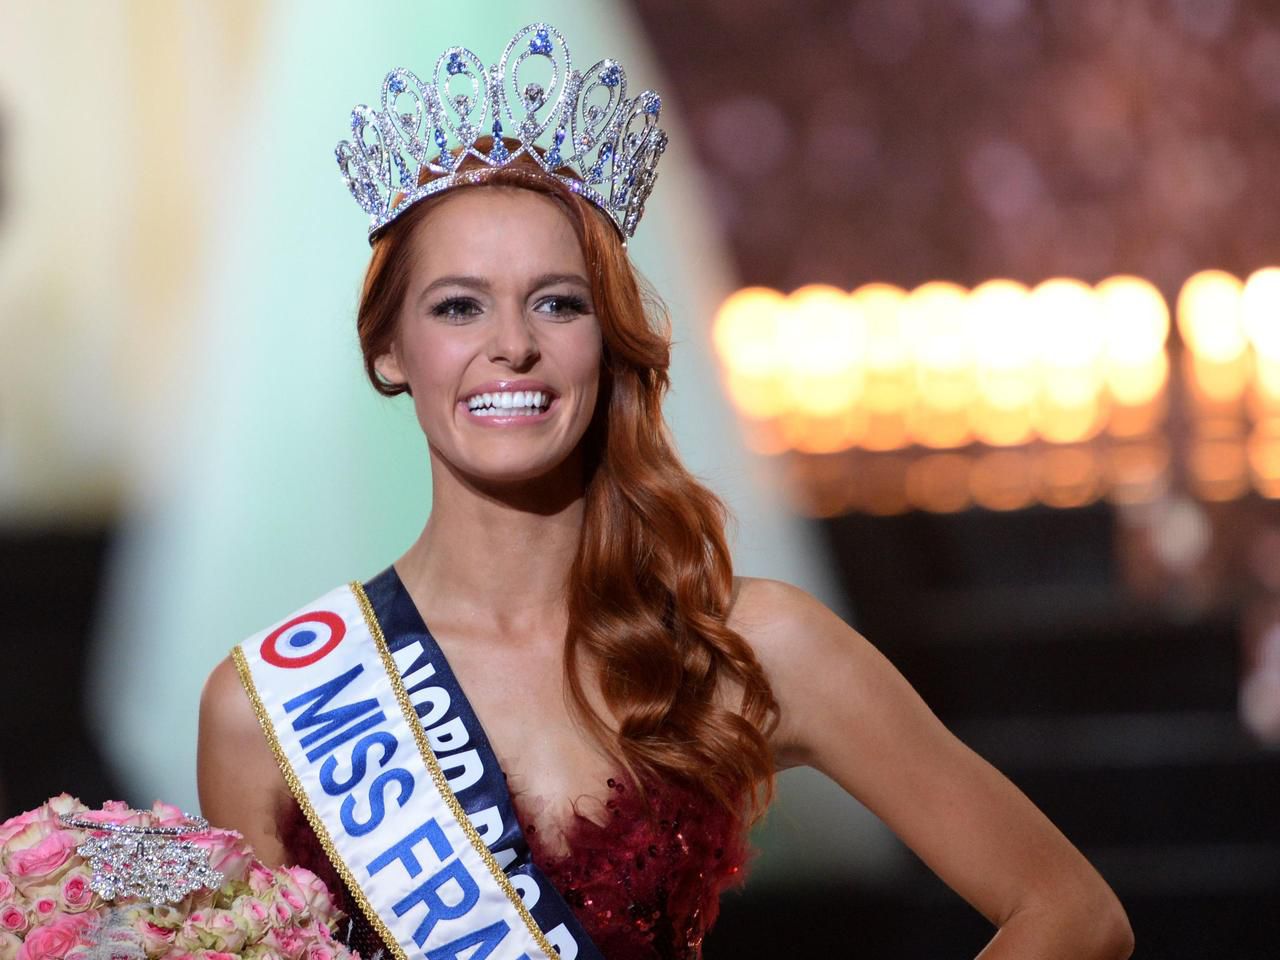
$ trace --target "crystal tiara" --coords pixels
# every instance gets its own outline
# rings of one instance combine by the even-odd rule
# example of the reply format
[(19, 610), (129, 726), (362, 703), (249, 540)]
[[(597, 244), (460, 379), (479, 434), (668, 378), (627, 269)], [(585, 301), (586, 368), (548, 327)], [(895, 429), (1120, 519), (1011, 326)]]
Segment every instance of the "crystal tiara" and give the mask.
[[(658, 122), (662, 99), (649, 89), (628, 101), (626, 75), (619, 63), (605, 58), (582, 73), (573, 68), (567, 44), (557, 29), (539, 21), (516, 32), (497, 63), (487, 68), (472, 51), (455, 45), (438, 57), (428, 83), (404, 67), (390, 70), (381, 86), (381, 110), (358, 104), (351, 113), (352, 139), (340, 141), (336, 149), (337, 164), (356, 202), (370, 215), (369, 240), (419, 200), (463, 183), (473, 182), (527, 154), (546, 174), (598, 206), (619, 229), (624, 244), (634, 233), (656, 177), (656, 165), (668, 141)], [(521, 73), (534, 57), (549, 64), (550, 80), (521, 82)], [(467, 155), (480, 162), (464, 173), (458, 170)], [(493, 134), (487, 151), (476, 144), (479, 137)]]

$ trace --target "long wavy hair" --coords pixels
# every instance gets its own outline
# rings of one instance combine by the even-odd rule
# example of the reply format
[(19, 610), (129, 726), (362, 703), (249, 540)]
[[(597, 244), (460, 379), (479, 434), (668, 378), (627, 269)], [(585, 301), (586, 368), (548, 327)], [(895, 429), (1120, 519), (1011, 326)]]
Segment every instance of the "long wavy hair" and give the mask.
[[(772, 798), (774, 769), (767, 737), (777, 722), (778, 706), (760, 664), (744, 638), (727, 625), (734, 575), (725, 533), (728, 512), (723, 502), (684, 467), (676, 452), (661, 408), (669, 384), (670, 320), (657, 298), (644, 293), (615, 227), (593, 205), (542, 172), (532, 159), (522, 158), (459, 190), (494, 185), (517, 186), (546, 194), (560, 203), (574, 228), (588, 266), (593, 301), (604, 339), (599, 402), (584, 438), (585, 506), (581, 538), (568, 580), (565, 668), (570, 705), (589, 731), (639, 786), (672, 780), (703, 791), (735, 816), (754, 821)], [(393, 397), (408, 387), (382, 379), (373, 364), (390, 349), (407, 288), (410, 233), (438, 198), (428, 198), (402, 214), (377, 236), (363, 286), (357, 325), (367, 375), (377, 392)], [(594, 678), (616, 726), (595, 710), (586, 690)]]

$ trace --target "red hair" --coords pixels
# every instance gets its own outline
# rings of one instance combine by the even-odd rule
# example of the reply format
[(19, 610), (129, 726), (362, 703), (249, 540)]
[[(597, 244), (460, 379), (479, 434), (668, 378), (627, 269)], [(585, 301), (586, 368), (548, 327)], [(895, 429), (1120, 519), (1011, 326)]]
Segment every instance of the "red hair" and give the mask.
[[(583, 441), (586, 466), (583, 529), (568, 581), (565, 668), (571, 703), (592, 734), (641, 786), (670, 779), (699, 788), (737, 816), (755, 819), (772, 797), (774, 768), (767, 738), (777, 721), (778, 708), (766, 676), (748, 643), (726, 623), (732, 599), (732, 562), (725, 535), (727, 508), (680, 462), (663, 416), (662, 400), (669, 387), (670, 321), (654, 297), (645, 298), (617, 230), (595, 206), (540, 170), (532, 159), (524, 158), (489, 174), (480, 184), (518, 186), (551, 196), (563, 206), (583, 249), (604, 344), (599, 404)], [(375, 240), (356, 320), (367, 374), (375, 389), (391, 397), (407, 388), (381, 379), (373, 363), (390, 349), (407, 284), (410, 232), (433, 202), (426, 198), (388, 225)], [(594, 710), (587, 695), (587, 663), (600, 663), (598, 680), (605, 704), (617, 721), (616, 730)], [(739, 696), (736, 709), (726, 708), (717, 697), (726, 691)]]

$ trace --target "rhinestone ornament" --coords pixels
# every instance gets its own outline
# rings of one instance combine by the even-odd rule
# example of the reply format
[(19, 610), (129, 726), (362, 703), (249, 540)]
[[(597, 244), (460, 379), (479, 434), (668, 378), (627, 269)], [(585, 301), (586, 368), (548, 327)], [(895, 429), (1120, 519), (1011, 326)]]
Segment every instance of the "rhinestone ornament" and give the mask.
[(207, 821), (197, 817), (188, 817), (186, 825), (169, 827), (128, 825), (65, 817), (61, 819), (65, 826), (84, 828), (94, 833), (78, 845), (77, 852), (87, 861), (91, 871), (89, 888), (109, 902), (122, 897), (139, 897), (151, 903), (177, 903), (189, 893), (202, 888), (220, 888), (226, 877), (209, 866), (209, 852), (182, 838), (208, 829)]
[[(421, 199), (462, 184), (482, 181), (473, 174), (501, 168), (528, 155), (544, 172), (601, 209), (618, 228), (624, 243), (633, 235), (656, 178), (656, 166), (667, 145), (667, 135), (658, 125), (662, 99), (650, 89), (628, 99), (625, 70), (612, 59), (601, 60), (582, 73), (574, 67), (564, 38), (552, 25), (539, 21), (517, 31), (494, 66), (487, 67), (473, 52), (452, 46), (439, 57), (428, 82), (403, 67), (391, 70), (383, 82), (379, 109), (357, 104), (351, 115), (351, 139), (339, 142), (334, 155), (351, 195), (370, 218), (369, 239)], [(521, 77), (530, 61), (541, 61), (542, 77), (535, 81)], [(488, 151), (480, 149), (475, 141), (487, 130), (496, 138)], [(468, 156), (479, 162), (476, 169), (459, 174), (458, 165)], [(567, 166), (573, 175), (555, 171)]]

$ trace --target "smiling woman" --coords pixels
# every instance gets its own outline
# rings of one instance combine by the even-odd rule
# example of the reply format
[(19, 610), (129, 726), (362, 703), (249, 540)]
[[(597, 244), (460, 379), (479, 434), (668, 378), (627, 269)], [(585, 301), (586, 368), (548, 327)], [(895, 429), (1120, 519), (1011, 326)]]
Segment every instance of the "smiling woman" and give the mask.
[[(355, 114), (352, 131), (377, 130), (379, 146), (338, 148), (353, 193), (373, 218), (373, 252), (356, 321), (368, 377), (382, 394), (409, 393), (428, 446), (433, 480), (431, 516), (410, 549), (373, 579), (337, 589), (240, 645), (210, 678), (201, 704), (200, 801), (210, 821), (242, 830), (266, 860), (300, 860), (330, 879), (354, 919), (346, 938), (365, 955), (612, 960), (697, 959), (724, 887), (742, 878), (746, 829), (769, 803), (775, 770), (804, 763), (823, 771), (883, 818), (944, 880), (1000, 928), (983, 958), (1123, 958), (1131, 940), (1123, 910), (1093, 868), (1012, 784), (952, 736), (873, 646), (809, 594), (783, 582), (733, 577), (723, 503), (681, 464), (662, 414), (671, 349), (667, 318), (647, 304), (624, 246), (639, 219), (662, 146), (656, 94), (577, 109), (594, 92), (626, 89), (620, 66), (606, 59), (572, 81), (562, 117), (574, 116), (574, 165), (558, 164), (563, 127), (548, 150), (534, 146), (539, 109), (556, 101), (540, 84), (514, 85), (525, 101), (527, 139), (478, 138), (468, 121), (463, 146), (423, 161), (421, 130), (404, 133), (406, 151), (421, 164), (415, 180), (401, 156), (399, 188), (385, 195), (388, 141), (415, 113)], [(501, 77), (509, 58), (554, 57), (560, 34), (537, 23), (519, 33), (492, 74), (456, 47), (439, 61), (449, 76)], [(407, 71), (392, 71), (383, 93), (424, 96), (434, 118), (441, 101)]]

